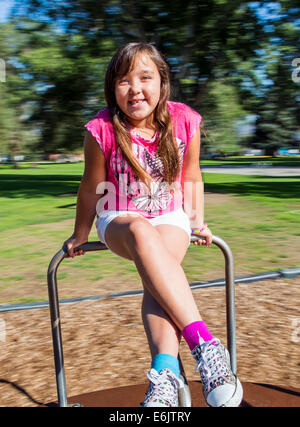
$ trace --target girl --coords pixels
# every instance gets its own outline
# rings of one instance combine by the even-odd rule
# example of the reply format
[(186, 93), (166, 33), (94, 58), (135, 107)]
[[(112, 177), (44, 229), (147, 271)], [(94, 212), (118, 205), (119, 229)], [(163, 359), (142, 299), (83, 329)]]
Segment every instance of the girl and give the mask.
[(152, 44), (142, 43), (128, 43), (114, 55), (107, 69), (105, 83), (106, 108), (100, 111), (86, 126), (87, 132), (84, 143), (85, 159), (85, 168), (78, 194), (76, 218), (74, 232), (66, 242), (69, 256), (82, 255), (83, 251), (74, 252), (74, 248), (87, 241), (96, 213), (97, 217), (96, 225), (99, 238), (114, 253), (134, 262), (144, 286), (142, 317), (152, 357), (151, 369), (148, 373), (149, 383), (143, 406), (178, 406), (178, 391), (183, 385), (179, 375), (178, 353), (181, 334), (186, 341), (200, 371), (205, 399), (209, 406), (238, 406), (242, 398), (242, 386), (231, 370), (228, 352), (217, 338), (213, 337), (200, 315), (181, 264), (189, 246), (191, 233), (203, 236), (196, 244), (210, 246), (212, 239), (212, 233), (203, 221), (203, 187), (199, 165), (201, 116), (184, 104), (169, 101), (170, 85), (168, 68), (162, 56)]

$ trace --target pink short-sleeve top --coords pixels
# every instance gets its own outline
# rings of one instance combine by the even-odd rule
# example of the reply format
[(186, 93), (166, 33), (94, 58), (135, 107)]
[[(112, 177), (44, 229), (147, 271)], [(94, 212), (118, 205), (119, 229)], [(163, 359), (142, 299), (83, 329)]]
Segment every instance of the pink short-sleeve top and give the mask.
[(151, 140), (147, 140), (131, 130), (132, 151), (140, 164), (153, 179), (150, 193), (143, 182), (139, 181), (123, 156), (115, 138), (111, 116), (108, 108), (99, 111), (95, 117), (84, 126), (95, 138), (104, 154), (107, 174), (106, 181), (98, 185), (97, 193), (104, 193), (97, 205), (97, 212), (98, 216), (104, 210), (130, 211), (138, 213), (147, 218), (151, 218), (174, 211), (182, 207), (183, 199), (181, 188), (181, 178), (183, 161), (190, 141), (194, 136), (201, 122), (201, 115), (183, 103), (168, 101), (168, 107), (173, 126), (173, 131), (177, 145), (181, 167), (180, 172), (175, 182), (171, 185), (164, 181), (163, 174), (163, 164), (156, 151), (157, 141), (156, 134)]

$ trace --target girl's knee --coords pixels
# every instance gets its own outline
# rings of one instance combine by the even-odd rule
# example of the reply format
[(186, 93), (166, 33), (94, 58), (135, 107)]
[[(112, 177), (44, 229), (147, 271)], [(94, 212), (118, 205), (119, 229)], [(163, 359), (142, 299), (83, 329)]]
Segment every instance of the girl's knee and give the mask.
[(134, 247), (135, 250), (140, 251), (146, 250), (150, 250), (150, 247), (157, 245), (157, 242), (160, 237), (158, 231), (148, 222), (142, 218), (137, 218), (130, 222), (128, 229), (128, 243), (130, 242)]

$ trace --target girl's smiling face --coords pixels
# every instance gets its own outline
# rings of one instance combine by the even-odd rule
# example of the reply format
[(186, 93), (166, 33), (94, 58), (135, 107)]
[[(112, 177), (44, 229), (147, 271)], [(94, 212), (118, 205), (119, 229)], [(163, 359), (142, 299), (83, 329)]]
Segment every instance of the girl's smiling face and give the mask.
[(119, 107), (127, 117), (130, 124), (135, 127), (145, 127), (151, 125), (152, 122), (153, 112), (159, 101), (160, 97), (161, 79), (160, 74), (156, 65), (148, 54), (140, 53), (135, 59), (127, 74), (117, 79), (115, 86), (115, 95), (116, 101)]

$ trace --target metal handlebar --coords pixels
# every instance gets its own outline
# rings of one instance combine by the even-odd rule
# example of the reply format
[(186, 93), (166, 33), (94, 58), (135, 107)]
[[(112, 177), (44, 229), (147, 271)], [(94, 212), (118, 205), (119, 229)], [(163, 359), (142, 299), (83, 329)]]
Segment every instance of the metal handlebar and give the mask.
[[(61, 330), (61, 324), (59, 308), (59, 302), (57, 284), (57, 271), (61, 262), (68, 256), (66, 246), (56, 253), (50, 262), (47, 275), (50, 314), (53, 344), (57, 389), (59, 406), (64, 407), (68, 406), (66, 386), (64, 364)], [(216, 236), (213, 236), (212, 242), (222, 250), (225, 260), (226, 305), (227, 339), (227, 345), (230, 355), (232, 372), (236, 375), (237, 371), (236, 346), (236, 338), (235, 333), (236, 329), (235, 312), (235, 297), (234, 274), (234, 265), (233, 256), (230, 248), (224, 240)], [(87, 252), (108, 249), (106, 245), (100, 242), (95, 241), (93, 242), (88, 242), (76, 248), (75, 251), (82, 250)], [(191, 236), (191, 243), (202, 237)]]

